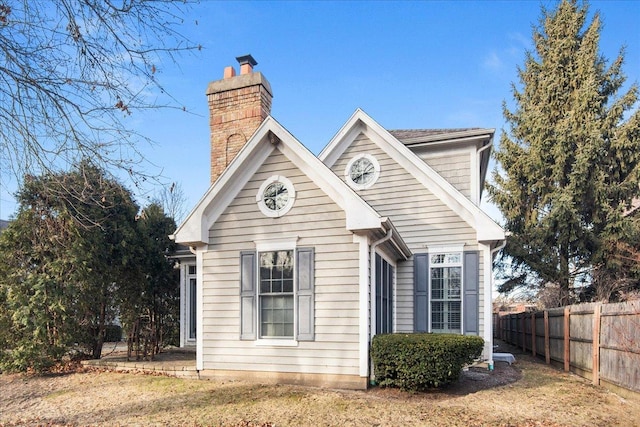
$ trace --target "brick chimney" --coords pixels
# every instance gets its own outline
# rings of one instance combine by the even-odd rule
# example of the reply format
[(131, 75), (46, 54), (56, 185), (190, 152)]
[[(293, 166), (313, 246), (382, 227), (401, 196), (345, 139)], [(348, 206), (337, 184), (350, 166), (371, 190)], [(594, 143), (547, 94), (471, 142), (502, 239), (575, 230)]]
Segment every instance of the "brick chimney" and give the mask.
[(272, 95), (270, 84), (260, 72), (253, 72), (253, 67), (258, 64), (250, 54), (236, 58), (240, 66), (240, 75), (236, 75), (235, 69), (231, 66), (224, 68), (223, 79), (209, 83), (207, 90), (207, 96), (210, 114), (211, 148), (211, 184), (217, 179), (264, 120), (270, 114)]

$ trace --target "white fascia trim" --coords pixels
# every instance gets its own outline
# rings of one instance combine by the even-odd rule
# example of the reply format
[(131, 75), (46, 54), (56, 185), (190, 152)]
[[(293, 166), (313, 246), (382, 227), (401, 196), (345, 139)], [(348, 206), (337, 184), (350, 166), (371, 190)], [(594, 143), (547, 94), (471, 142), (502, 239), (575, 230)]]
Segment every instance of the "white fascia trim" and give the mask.
[(204, 369), (203, 351), (204, 345), (203, 314), (204, 311), (203, 286), (204, 269), (203, 256), (206, 252), (206, 247), (200, 247), (196, 249), (196, 287), (197, 285), (196, 294), (196, 369), (199, 371)]
[(483, 312), (484, 328), (482, 337), (485, 341), (483, 355), (491, 364), (493, 360), (493, 319), (492, 315), (493, 303), (492, 297), (493, 287), (493, 280), (492, 263), (491, 248), (489, 244), (481, 244), (479, 245), (483, 255), (483, 267), (484, 275), (483, 279), (484, 283), (484, 291)]
[(369, 346), (370, 338), (369, 334), (370, 328), (369, 303), (369, 241), (367, 236), (354, 234), (353, 237), (353, 242), (359, 244), (359, 339), (359, 376), (364, 377), (369, 377)]
[[(493, 221), (489, 216), (445, 179), (428, 165), (414, 153), (400, 142), (369, 116), (361, 118), (368, 126), (363, 132), (393, 159), (404, 168), (466, 222), (478, 232), (478, 240), (504, 240), (504, 230)], [(363, 111), (359, 111), (361, 115), (366, 115)]]
[[(321, 188), (337, 204), (346, 212), (348, 230), (381, 229), (381, 216), (293, 136), (273, 118), (269, 115), (228, 167), (209, 189), (174, 235), (177, 243), (187, 244), (191, 246), (208, 244), (208, 233), (209, 229), (270, 154), (277, 148)], [(275, 145), (270, 142), (268, 136), (269, 130), (281, 140)]]
[(283, 127), (281, 132), (286, 132), (294, 143), (272, 130), (283, 141), (278, 146), (279, 150), (332, 199), (346, 214), (347, 230), (381, 229), (382, 225), (382, 217), (353, 190), (322, 162), (286, 131)]
[(487, 138), (492, 139), (495, 132), (495, 128), (481, 128), (462, 131), (455, 131), (426, 136), (422, 136), (413, 138), (403, 138), (404, 143), (412, 147), (423, 146), (431, 146), (445, 144), (452, 144), (483, 140)]
[(321, 161), (329, 167), (332, 167), (333, 165), (351, 143), (365, 128), (365, 124), (360, 119), (362, 111), (359, 107), (345, 123), (321, 152), (318, 157)]
[(278, 123), (272, 118), (268, 116), (262, 124), (216, 181), (212, 184), (182, 224), (174, 234), (174, 240), (178, 243), (186, 244), (192, 246), (207, 244), (209, 239), (208, 232), (210, 227), (236, 196), (265, 160), (274, 151), (274, 145), (268, 142), (267, 134), (271, 127)]

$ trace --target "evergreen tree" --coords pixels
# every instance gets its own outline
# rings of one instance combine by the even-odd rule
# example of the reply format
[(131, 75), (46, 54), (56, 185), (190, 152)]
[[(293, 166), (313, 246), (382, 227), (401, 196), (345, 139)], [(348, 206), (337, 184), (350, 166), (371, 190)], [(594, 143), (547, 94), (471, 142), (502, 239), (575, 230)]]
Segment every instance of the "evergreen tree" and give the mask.
[(43, 369), (58, 361), (71, 351), (87, 353), (94, 358), (99, 358), (106, 326), (117, 314), (116, 298), (119, 287), (139, 276), (136, 262), (138, 234), (135, 220), (138, 208), (129, 192), (116, 181), (108, 178), (103, 171), (87, 161), (83, 161), (68, 172), (26, 178), (23, 186), (18, 194), (19, 208), (17, 216), (0, 237), (0, 322), (5, 328), (0, 331), (0, 365), (9, 370)]
[(570, 303), (577, 287), (582, 283), (597, 285), (598, 281), (609, 281), (628, 273), (616, 259), (617, 243), (630, 240), (634, 224), (624, 213), (633, 198), (638, 196), (640, 149), (640, 113), (635, 106), (639, 90), (635, 84), (619, 97), (625, 78), (622, 69), (624, 54), (623, 48), (610, 66), (599, 52), (600, 18), (597, 12), (587, 26), (588, 6), (573, 0), (562, 0), (554, 11), (543, 10), (540, 23), (533, 33), (535, 52), (527, 52), (524, 67), (519, 69), (520, 88), (513, 86), (515, 110), (503, 105), (504, 115), (510, 130), (502, 134), (499, 150), (494, 154), (500, 168), (493, 172), (493, 185), (489, 185), (489, 193), (505, 217), (507, 229), (512, 233), (505, 248), (505, 255), (511, 258), (515, 276), (503, 284), (501, 291), (508, 291), (518, 286), (556, 284), (560, 292), (559, 303)]
[(137, 223), (139, 237), (137, 247), (137, 266), (140, 272), (139, 280), (127, 282), (119, 290), (119, 302), (121, 319), (128, 335), (129, 357), (135, 353), (136, 358), (152, 358), (166, 344), (179, 344), (179, 271), (174, 268), (169, 256), (174, 253), (176, 244), (168, 237), (176, 228), (174, 220), (166, 215), (159, 204), (153, 203), (142, 210)]

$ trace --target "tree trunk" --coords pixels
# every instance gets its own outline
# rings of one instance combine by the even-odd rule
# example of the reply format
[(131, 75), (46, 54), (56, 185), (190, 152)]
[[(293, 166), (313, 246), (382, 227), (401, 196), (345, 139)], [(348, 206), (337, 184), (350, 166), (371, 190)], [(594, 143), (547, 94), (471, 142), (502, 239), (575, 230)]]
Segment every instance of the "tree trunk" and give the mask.
[(102, 348), (104, 343), (105, 326), (106, 310), (106, 305), (103, 301), (100, 306), (100, 311), (96, 333), (96, 336), (94, 342), (94, 347), (92, 353), (92, 359), (100, 359), (101, 357)]

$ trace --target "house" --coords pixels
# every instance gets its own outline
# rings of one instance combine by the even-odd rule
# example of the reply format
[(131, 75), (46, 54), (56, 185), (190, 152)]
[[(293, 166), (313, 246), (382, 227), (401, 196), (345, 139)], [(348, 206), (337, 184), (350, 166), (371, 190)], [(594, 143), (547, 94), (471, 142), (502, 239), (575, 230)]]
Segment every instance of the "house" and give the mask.
[(203, 377), (227, 377), (359, 389), (367, 387), (373, 374), (369, 354), (370, 338), (379, 333), (424, 331), (481, 335), (485, 340), (484, 359), (492, 360), (492, 258), (505, 241), (505, 232), (479, 208), (494, 129), (475, 129), (388, 131), (358, 108), (317, 158), (270, 114), (272, 87), (261, 72), (253, 72), (254, 58), (240, 56), (240, 75), (227, 66), (223, 79), (209, 84), (207, 94), (210, 110), (211, 142), (211, 186), (172, 238), (189, 248), (194, 257), (182, 261), (182, 274), (184, 337), (182, 345), (196, 345), (197, 368)]

